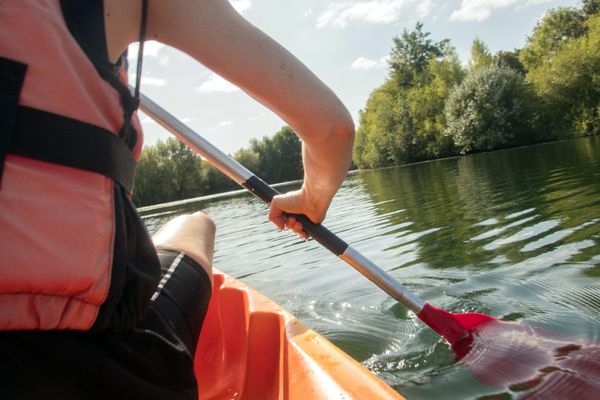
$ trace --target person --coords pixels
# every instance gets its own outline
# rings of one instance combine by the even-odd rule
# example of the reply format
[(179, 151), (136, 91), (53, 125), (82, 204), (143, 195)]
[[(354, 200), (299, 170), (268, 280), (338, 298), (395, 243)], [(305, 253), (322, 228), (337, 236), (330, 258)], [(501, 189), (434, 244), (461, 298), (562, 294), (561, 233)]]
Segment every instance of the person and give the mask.
[(285, 214), (300, 213), (320, 224), (349, 167), (354, 133), (352, 118), (337, 96), (294, 56), (238, 14), (226, 0), (189, 1), (122, 0), (4, 0), (0, 6), (0, 262), (0, 399), (50, 398), (71, 399), (187, 399), (198, 398), (193, 368), (194, 351), (210, 296), (215, 225), (202, 213), (180, 216), (167, 223), (151, 239), (130, 201), (135, 160), (141, 150), (141, 132), (134, 113), (138, 103), (123, 81), (123, 55), (129, 44), (150, 38), (179, 49), (238, 86), (280, 116), (301, 136), (304, 179), (301, 189), (274, 197), (267, 217), (280, 229), (288, 228), (305, 239), (302, 224)]

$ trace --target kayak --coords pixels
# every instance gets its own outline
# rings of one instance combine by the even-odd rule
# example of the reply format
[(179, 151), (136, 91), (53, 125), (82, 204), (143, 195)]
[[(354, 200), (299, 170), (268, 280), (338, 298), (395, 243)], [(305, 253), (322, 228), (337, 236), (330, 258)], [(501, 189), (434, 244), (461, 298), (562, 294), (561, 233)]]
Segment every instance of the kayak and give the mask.
[(199, 399), (208, 400), (243, 399), (247, 400), (294, 399), (310, 400), (357, 399), (366, 400), (404, 399), (374, 374), (334, 345), (299, 321), (276, 303), (240, 282), (219, 271), (215, 271), (212, 297), (199, 341), (195, 359), (195, 371), (200, 392)]

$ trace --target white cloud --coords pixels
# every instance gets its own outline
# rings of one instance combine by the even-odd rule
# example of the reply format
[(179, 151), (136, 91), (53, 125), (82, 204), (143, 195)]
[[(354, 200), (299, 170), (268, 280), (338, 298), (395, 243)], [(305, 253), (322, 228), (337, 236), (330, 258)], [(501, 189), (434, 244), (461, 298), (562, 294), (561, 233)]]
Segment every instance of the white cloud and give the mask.
[[(146, 86), (161, 87), (165, 85), (166, 81), (163, 79), (158, 78), (154, 78), (142, 76), (141, 83), (141, 84)], [(134, 74), (130, 74), (129, 77), (129, 82), (133, 84), (134, 83), (136, 78)]]
[(144, 114), (141, 114), (140, 117), (140, 123), (145, 125), (148, 124), (153, 124), (158, 125), (158, 124), (155, 120), (148, 116)]
[(551, 2), (553, 0), (530, 0), (526, 2), (526, 4), (518, 6), (516, 9), (519, 10), (527, 8), (527, 7), (539, 5)]
[(533, 6), (549, 2), (551, 0), (529, 0), (525, 1), (519, 0), (462, 0), (461, 3), (460, 8), (452, 13), (449, 20), (466, 21), (483, 21), (490, 17), (492, 10), (499, 8), (509, 7), (507, 6), (517, 5), (517, 10), (531, 6)]
[[(339, 28), (344, 28), (351, 22), (356, 21), (360, 21), (378, 24), (387, 24), (392, 23), (398, 20), (405, 14), (404, 9), (408, 4), (414, 3), (418, 0), (373, 0), (369, 1), (347, 2), (337, 2), (329, 4), (324, 12), (318, 17), (317, 24), (318, 29), (328, 26)], [(419, 4), (417, 11), (421, 18), (427, 15), (431, 8), (431, 1), (427, 0)]]
[(163, 66), (167, 66), (169, 64), (170, 60), (170, 59), (169, 55), (163, 54), (158, 58), (159, 64)]
[[(149, 40), (144, 42), (144, 56), (154, 57), (158, 57), (161, 50), (167, 46), (159, 42), (153, 40)], [(134, 43), (129, 46), (128, 51), (128, 58), (137, 58), (139, 47), (139, 43)]]
[(233, 7), (238, 13), (242, 13), (249, 9), (251, 6), (251, 1), (249, 0), (231, 0), (230, 2)]
[(430, 14), (430, 13), (433, 9), (433, 0), (423, 0), (418, 3), (416, 10), (418, 19), (419, 18), (423, 18)]
[(233, 122), (229, 120), (225, 120), (227, 121), (223, 121), (217, 124), (219, 125), (216, 126), (220, 127), (229, 126), (233, 124)]
[(208, 80), (204, 82), (197, 88), (200, 92), (207, 93), (213, 93), (217, 92), (224, 93), (229, 93), (241, 90), (236, 86), (219, 76), (213, 73)]
[(364, 70), (379, 69), (384, 68), (388, 66), (387, 62), (390, 56), (385, 56), (378, 60), (374, 60), (363, 57), (360, 57), (352, 63), (351, 68), (357, 70)]

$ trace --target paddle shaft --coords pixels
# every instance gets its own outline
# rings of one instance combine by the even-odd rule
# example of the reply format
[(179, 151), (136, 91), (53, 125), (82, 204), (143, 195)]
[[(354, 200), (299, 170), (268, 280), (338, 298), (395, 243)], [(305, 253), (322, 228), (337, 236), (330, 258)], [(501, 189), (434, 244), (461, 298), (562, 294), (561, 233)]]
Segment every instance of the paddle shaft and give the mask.
[[(270, 203), (273, 197), (280, 193), (256, 176), (250, 171), (207, 141), (197, 133), (144, 95), (140, 94), (140, 106), (141, 110), (170, 132), (197, 152), (216, 168), (266, 203)], [(322, 225), (313, 223), (304, 215), (290, 214), (302, 223), (304, 231), (315, 240), (374, 283), (396, 300), (418, 315), (426, 303), (397, 281), (388, 273), (364, 256)]]

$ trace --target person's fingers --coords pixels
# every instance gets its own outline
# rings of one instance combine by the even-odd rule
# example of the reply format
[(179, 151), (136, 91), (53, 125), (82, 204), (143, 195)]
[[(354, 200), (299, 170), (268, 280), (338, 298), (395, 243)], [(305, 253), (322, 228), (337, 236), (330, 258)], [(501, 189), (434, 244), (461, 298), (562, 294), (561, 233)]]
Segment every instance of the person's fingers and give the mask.
[(285, 216), (282, 210), (278, 208), (272, 203), (271, 202), (271, 206), (269, 210), (268, 219), (277, 226), (279, 230), (284, 230), (286, 221)]
[(285, 224), (287, 228), (294, 230), (294, 228), (293, 228), (297, 221), (295, 217), (294, 216), (286, 215), (286, 219)]
[(302, 214), (304, 212), (298, 191), (275, 196), (272, 200), (269, 212), (269, 220), (272, 222), (281, 230), (286, 228), (291, 230), (304, 240), (308, 239), (308, 234), (303, 229), (303, 225), (288, 213), (297, 213)]
[(294, 232), (303, 238), (307, 239), (307, 235), (305, 231), (304, 233), (303, 226), (300, 222), (296, 222), (293, 226), (293, 228), (292, 228)]

